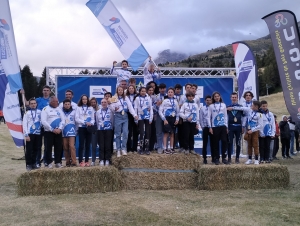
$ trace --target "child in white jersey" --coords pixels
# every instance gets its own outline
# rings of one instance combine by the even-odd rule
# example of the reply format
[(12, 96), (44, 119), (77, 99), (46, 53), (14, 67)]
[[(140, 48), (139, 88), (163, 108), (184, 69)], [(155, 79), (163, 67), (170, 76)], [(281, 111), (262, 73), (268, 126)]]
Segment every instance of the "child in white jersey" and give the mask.
[(65, 116), (65, 124), (64, 128), (62, 132), (63, 140), (63, 145), (64, 155), (66, 162), (66, 166), (68, 167), (72, 166), (76, 166), (76, 155), (75, 142), (76, 132), (75, 119), (75, 115), (76, 111), (73, 108), (69, 99), (65, 99), (63, 102), (63, 106), (62, 110)]
[(134, 104), (134, 108), (136, 113), (138, 116), (138, 124), (140, 135), (140, 149), (139, 154), (144, 154), (144, 153), (148, 155), (150, 154), (149, 148), (150, 128), (153, 119), (153, 115), (152, 102), (151, 97), (146, 94), (146, 89), (145, 87), (141, 87), (139, 91), (139, 95), (135, 98)]
[(36, 158), (38, 149), (41, 144), (42, 141), (40, 133), (41, 133), (41, 111), (37, 109), (37, 104), (35, 99), (31, 98), (28, 102), (29, 102), (30, 111), (29, 109), (24, 115), (23, 120), (23, 132), (25, 137), (26, 145), (26, 152), (25, 156), (26, 162), (26, 167), (27, 171), (38, 168), (36, 166)]
[[(164, 153), (167, 154), (172, 154), (176, 152), (173, 148), (174, 140), (175, 127), (178, 123), (179, 119), (179, 106), (175, 98), (174, 97), (175, 90), (173, 88), (169, 88), (167, 93), (167, 97), (162, 103), (159, 108), (159, 114), (164, 124), (163, 129), (164, 134), (163, 139), (163, 145)], [(170, 137), (170, 147), (169, 149), (167, 145), (168, 137)]]

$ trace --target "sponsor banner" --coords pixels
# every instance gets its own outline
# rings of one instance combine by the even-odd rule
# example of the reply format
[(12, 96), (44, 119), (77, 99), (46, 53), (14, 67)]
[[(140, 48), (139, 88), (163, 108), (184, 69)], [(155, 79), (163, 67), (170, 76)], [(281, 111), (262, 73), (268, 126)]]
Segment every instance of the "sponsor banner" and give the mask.
[(243, 94), (247, 91), (251, 91), (254, 95), (254, 99), (258, 100), (259, 98), (258, 87), (258, 79), (256, 61), (253, 53), (250, 48), (246, 43), (242, 42), (236, 42), (232, 44), (232, 46), (234, 54), (236, 71), (237, 83), (238, 87), (239, 101), (241, 104), (246, 100), (243, 98)]
[(272, 13), (262, 18), (266, 22), (269, 29), (272, 41), (277, 63), (278, 69), (280, 76), (284, 97), (287, 108), (294, 121), (300, 120), (300, 48), (299, 31), (296, 18), (293, 12), (286, 10), (281, 10)]
[(91, 97), (100, 98), (104, 98), (105, 93), (110, 92), (111, 92), (111, 86), (90, 86), (90, 99)]
[(114, 5), (110, 0), (91, 0), (86, 3), (86, 5), (92, 12), (103, 26), (122, 54), (129, 63), (133, 70), (137, 70), (139, 66), (141, 66), (148, 57), (149, 55), (145, 48), (119, 12)]

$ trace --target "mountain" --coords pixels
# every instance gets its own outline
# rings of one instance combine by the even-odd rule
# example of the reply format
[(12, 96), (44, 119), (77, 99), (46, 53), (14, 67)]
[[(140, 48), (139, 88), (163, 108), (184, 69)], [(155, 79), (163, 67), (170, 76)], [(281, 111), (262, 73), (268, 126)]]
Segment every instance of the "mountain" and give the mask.
[(172, 51), (169, 48), (158, 53), (158, 57), (153, 60), (158, 64), (164, 64), (168, 62), (177, 62), (187, 58), (188, 56), (189, 55), (180, 52)]

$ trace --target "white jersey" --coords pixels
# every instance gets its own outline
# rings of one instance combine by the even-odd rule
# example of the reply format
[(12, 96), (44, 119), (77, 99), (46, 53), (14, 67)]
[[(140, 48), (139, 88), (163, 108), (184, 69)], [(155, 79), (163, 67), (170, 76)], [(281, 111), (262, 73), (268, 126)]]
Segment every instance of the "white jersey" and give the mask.
[(217, 127), (224, 126), (228, 127), (227, 109), (225, 104), (220, 102), (218, 103), (214, 103), (209, 106), (208, 109), (207, 119), (208, 127)]
[(263, 128), (263, 120), (262, 115), (261, 113), (257, 111), (253, 111), (252, 109), (248, 107), (243, 107), (235, 106), (234, 105), (233, 110), (241, 110), (245, 112), (247, 116), (245, 118), (247, 119), (243, 121), (243, 127), (246, 127), (248, 131), (249, 130), (251, 129), (252, 132), (259, 131)]
[(135, 94), (131, 94), (127, 96), (130, 101), (133, 108), (134, 108), (134, 100)]
[(143, 97), (141, 96), (136, 97), (136, 98), (134, 102), (134, 108), (136, 113), (138, 117), (138, 120), (143, 120), (145, 119), (150, 121), (148, 122), (152, 122), (153, 118), (153, 114), (152, 99), (150, 96), (147, 95)]
[[(194, 100), (194, 101), (197, 105), (200, 110), (201, 105), (200, 102), (200, 98), (197, 96), (195, 96), (193, 100)], [(182, 98), (180, 98), (179, 106), (180, 104), (181, 106), (185, 103), (187, 99), (185, 95), (182, 95)]]
[(29, 134), (33, 134), (40, 135), (41, 131), (41, 111), (37, 109), (29, 109), (25, 114), (23, 118), (23, 130), (24, 136), (28, 136)]
[[(126, 95), (124, 100), (122, 97), (118, 97), (118, 101), (114, 103), (111, 103), (109, 107), (110, 107), (110, 109), (114, 112), (121, 113), (122, 111), (127, 112), (131, 112), (129, 113), (133, 115), (134, 118), (136, 115), (136, 114), (128, 97)], [(117, 110), (114, 109), (118, 108), (117, 109)]]
[(102, 108), (97, 111), (96, 114), (97, 129), (100, 130), (111, 130), (113, 129), (113, 125), (114, 119), (113, 112), (108, 106), (106, 109)]
[(86, 127), (86, 123), (88, 122), (94, 125), (95, 121), (95, 118), (94, 111), (93, 107), (89, 106), (90, 107), (84, 106), (78, 106), (76, 110), (75, 118), (75, 122), (76, 122), (78, 127)]
[(64, 114), (60, 108), (58, 107), (54, 108), (49, 105), (45, 107), (44, 108), (41, 113), (41, 121), (45, 131), (53, 131), (54, 129), (58, 129), (63, 130), (65, 122), (65, 118)]
[(63, 110), (63, 113), (65, 117), (65, 125), (62, 133), (63, 137), (71, 137), (76, 136), (76, 125), (75, 118), (76, 110), (73, 109), (73, 110), (69, 112), (64, 112)]
[[(71, 103), (72, 109), (76, 111), (77, 105), (76, 103), (72, 101)], [(63, 103), (62, 101), (59, 105), (59, 109), (60, 107), (62, 111), (63, 109)]]
[(126, 69), (120, 68), (122, 69), (117, 69), (113, 66), (111, 69), (111, 73), (112, 75), (116, 75), (117, 77), (117, 82), (116, 87), (118, 87), (121, 81), (125, 80), (128, 83), (129, 80), (132, 76), (131, 72)]
[(274, 137), (275, 136), (275, 132), (276, 128), (275, 125), (275, 121), (274, 116), (272, 112), (267, 111), (262, 113), (262, 122), (263, 120), (262, 129), (260, 131), (260, 135), (261, 137), (268, 136)]
[(162, 120), (164, 121), (166, 118), (167, 117), (176, 117), (177, 122), (179, 119), (179, 105), (176, 99), (172, 98), (166, 98), (162, 103), (159, 108), (159, 114)]
[(152, 74), (148, 69), (149, 65), (154, 62), (152, 61), (152, 59), (151, 61), (149, 61), (145, 64), (143, 73), (144, 79), (144, 86), (145, 86), (150, 82), (152, 81), (157, 82), (157, 80), (161, 79), (161, 72), (159, 71), (154, 71)]
[(208, 111), (208, 107), (210, 106), (204, 105), (206, 106), (202, 106), (200, 109), (200, 125), (202, 129), (206, 127), (209, 127), (209, 125), (207, 121)]
[(181, 106), (180, 111), (180, 116), (183, 120), (183, 122), (189, 121), (188, 120), (188, 118), (192, 117), (192, 120), (189, 122), (197, 123), (195, 124), (199, 125), (199, 110), (197, 105), (194, 101), (192, 102), (186, 102)]

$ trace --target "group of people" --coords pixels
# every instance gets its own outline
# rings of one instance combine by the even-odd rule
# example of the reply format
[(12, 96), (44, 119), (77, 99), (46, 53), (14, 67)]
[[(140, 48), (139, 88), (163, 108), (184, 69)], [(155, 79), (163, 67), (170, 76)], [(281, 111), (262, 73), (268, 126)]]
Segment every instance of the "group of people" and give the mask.
[[(271, 142), (274, 138), (274, 148), (279, 135), (278, 127), (275, 121), (275, 116), (268, 110), (266, 101), (253, 101), (253, 95), (250, 91), (244, 94), (245, 101), (243, 105), (238, 104), (238, 93), (231, 93), (231, 104), (226, 106), (219, 92), (215, 92), (210, 96), (206, 96), (203, 106), (200, 102), (200, 97), (196, 95), (197, 85), (187, 83), (184, 87), (186, 94), (182, 95), (182, 85), (178, 84), (167, 89), (165, 83), (155, 83), (162, 77), (160, 72), (150, 57), (144, 68), (144, 81), (145, 87), (136, 88), (135, 80), (127, 69), (128, 65), (126, 60), (122, 61), (122, 69), (115, 69), (115, 60), (110, 74), (117, 75), (117, 85), (115, 94), (107, 92), (99, 105), (96, 98), (83, 94), (76, 105), (73, 101), (73, 90), (65, 90), (65, 99), (59, 104), (57, 97), (50, 96), (51, 90), (49, 86), (43, 87), (43, 97), (30, 99), (25, 103), (29, 107), (23, 118), (23, 128), (26, 141), (26, 159), (27, 171), (41, 167), (41, 149), (43, 141), (45, 147), (43, 159), (45, 167), (52, 168), (52, 149), (54, 145), (54, 162), (56, 168), (62, 168), (62, 152), (65, 158), (67, 167), (77, 166), (75, 142), (77, 134), (79, 139), (78, 162), (81, 167), (96, 166), (96, 149), (99, 145), (99, 166), (110, 166), (113, 149), (113, 143), (115, 138), (117, 157), (126, 156), (128, 152), (137, 152), (142, 155), (150, 155), (151, 151), (157, 150), (157, 154), (174, 154), (176, 145), (183, 154), (196, 154), (194, 147), (194, 135), (198, 134), (201, 127), (203, 132), (203, 163), (207, 165), (207, 144), (210, 139), (212, 162), (216, 165), (220, 164), (220, 158), (219, 143), (221, 143), (221, 155), (223, 164), (230, 164), (234, 146), (233, 142), (235, 136), (236, 146), (236, 154), (235, 163), (239, 163), (242, 133), (247, 141), (249, 158), (246, 164), (252, 163), (252, 148), (254, 152), (254, 164), (269, 162), (276, 157), (276, 151), (271, 153)], [(287, 118), (280, 122), (281, 136), (281, 142), (285, 144), (282, 155), (288, 157), (288, 145), (283, 134), (287, 133)], [(92, 162), (89, 162), (89, 150), (92, 145)], [(257, 160), (260, 154), (260, 162)]]

